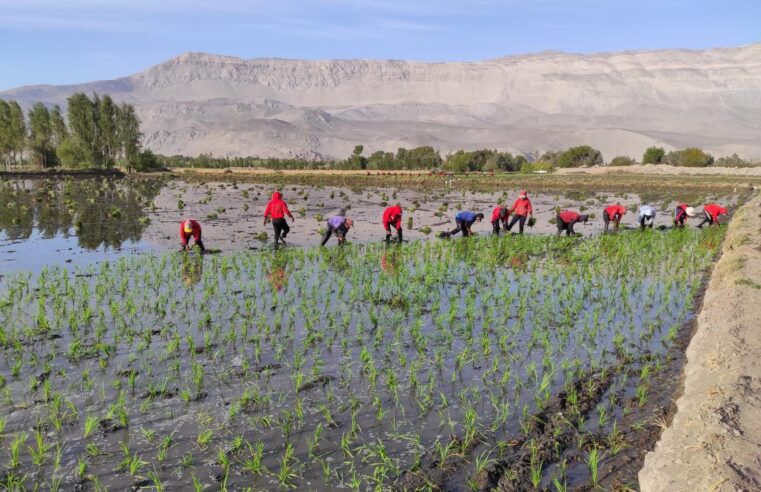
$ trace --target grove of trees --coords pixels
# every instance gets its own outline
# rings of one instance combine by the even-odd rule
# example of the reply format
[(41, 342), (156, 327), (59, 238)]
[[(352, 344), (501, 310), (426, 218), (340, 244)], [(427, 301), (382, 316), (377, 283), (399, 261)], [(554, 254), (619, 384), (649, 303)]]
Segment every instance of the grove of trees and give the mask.
[(116, 104), (109, 95), (94, 94), (92, 98), (83, 93), (76, 93), (67, 99), (67, 108), (65, 120), (59, 106), (48, 107), (39, 102), (33, 105), (25, 116), (18, 102), (0, 100), (0, 156), (8, 169), (19, 166), (23, 168), (25, 161), (46, 168), (61, 166), (67, 168), (97, 168), (106, 169), (118, 165), (131, 169), (159, 165), (153, 154), (142, 152), (140, 125), (133, 106), (126, 103)]

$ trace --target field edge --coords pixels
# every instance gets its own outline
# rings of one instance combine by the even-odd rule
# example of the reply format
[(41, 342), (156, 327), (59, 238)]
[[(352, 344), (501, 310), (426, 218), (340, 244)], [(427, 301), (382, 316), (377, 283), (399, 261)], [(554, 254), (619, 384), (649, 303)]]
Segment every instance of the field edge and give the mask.
[(676, 402), (677, 411), (671, 424), (663, 433), (654, 450), (647, 454), (639, 478), (641, 491), (680, 491), (697, 490), (728, 491), (761, 489), (761, 407), (761, 376), (761, 335), (757, 332), (761, 323), (761, 305), (758, 301), (761, 279), (761, 194), (757, 194), (736, 213), (729, 226), (720, 258), (713, 269), (697, 321), (697, 330), (686, 351), (687, 361), (684, 371), (684, 390)]

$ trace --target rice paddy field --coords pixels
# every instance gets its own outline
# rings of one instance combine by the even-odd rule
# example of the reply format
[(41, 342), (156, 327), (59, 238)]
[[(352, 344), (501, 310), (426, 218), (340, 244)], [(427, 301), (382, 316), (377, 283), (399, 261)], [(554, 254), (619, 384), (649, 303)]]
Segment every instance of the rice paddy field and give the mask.
[[(666, 423), (705, 279), (722, 241), (725, 228), (631, 231), (608, 235), (581, 228), (584, 237), (558, 238), (539, 233), (440, 241), (421, 233), (405, 244), (387, 246), (374, 239), (376, 231), (345, 247), (249, 248), (251, 231), (237, 233), (231, 224), (227, 235), (239, 239), (212, 256), (173, 252), (178, 196), (184, 196), (196, 213), (227, 199), (225, 217), (254, 196), (267, 195), (270, 186), (174, 182), (121, 185), (96, 180), (64, 183), (4, 182), (2, 221), (4, 240), (13, 244), (13, 254), (0, 242), (0, 259), (8, 260), (35, 242), (34, 252), (60, 241), (80, 241), (64, 253), (2, 270), (0, 286), (0, 488), (15, 490), (289, 490), (550, 490), (637, 489), (636, 476), (642, 455)], [(359, 215), (394, 199), (417, 209), (417, 217), (439, 221), (462, 200), (464, 206), (494, 202), (501, 194), (456, 190), (352, 189), (295, 185), (292, 197), (310, 196), (326, 210), (345, 199)], [(544, 192), (536, 200), (595, 207), (616, 197), (636, 204), (642, 197), (621, 192), (572, 195)], [(96, 223), (103, 232), (89, 249), (80, 242)], [(317, 236), (321, 211), (305, 210), (304, 218)], [(717, 196), (730, 205), (743, 201), (741, 194)], [(78, 249), (84, 251), (76, 262), (60, 260)], [(224, 224), (218, 215), (208, 228)], [(664, 194), (658, 203), (678, 199)], [(17, 218), (23, 205), (28, 219)]]

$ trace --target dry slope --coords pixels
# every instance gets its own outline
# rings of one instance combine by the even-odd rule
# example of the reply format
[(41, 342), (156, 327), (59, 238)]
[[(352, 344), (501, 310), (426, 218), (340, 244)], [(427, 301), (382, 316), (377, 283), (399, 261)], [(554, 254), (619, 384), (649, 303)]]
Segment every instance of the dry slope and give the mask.
[(722, 256), (714, 269), (699, 316), (697, 331), (687, 350), (688, 363), (685, 368), (684, 394), (677, 401), (678, 410), (671, 425), (663, 434), (655, 450), (646, 456), (645, 464), (639, 475), (641, 490), (645, 492), (656, 491), (761, 491), (761, 330), (761, 252), (758, 247), (761, 237), (761, 195), (757, 195), (736, 214), (729, 228)]
[(639, 157), (645, 147), (656, 143), (668, 147), (703, 146), (718, 155), (736, 152), (748, 157), (761, 157), (761, 45), (700, 51), (672, 50), (581, 55), (551, 52), (468, 63), (428, 63), (405, 61), (244, 59), (190, 52), (126, 78), (78, 85), (25, 87), (0, 93), (0, 97), (17, 99), (26, 105), (38, 100), (61, 104), (73, 91), (106, 92), (135, 104), (143, 121), (146, 145), (162, 153), (281, 156), (344, 157), (360, 142), (369, 150), (395, 150), (401, 146), (431, 145), (445, 152), (454, 149), (487, 147), (530, 153), (587, 143), (600, 148), (608, 159), (618, 153)]

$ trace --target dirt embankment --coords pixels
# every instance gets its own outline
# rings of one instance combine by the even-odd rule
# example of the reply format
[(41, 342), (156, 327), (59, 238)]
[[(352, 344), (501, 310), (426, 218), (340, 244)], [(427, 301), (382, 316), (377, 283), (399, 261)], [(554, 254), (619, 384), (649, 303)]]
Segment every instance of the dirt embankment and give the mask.
[(591, 174), (595, 175), (604, 174), (636, 174), (659, 175), (689, 175), (694, 176), (698, 175), (705, 176), (761, 176), (761, 167), (749, 167), (745, 168), (725, 167), (707, 167), (703, 168), (689, 167), (682, 167), (667, 165), (658, 165), (648, 164), (646, 165), (618, 166), (606, 166), (586, 168), (569, 168), (556, 170), (557, 173), (565, 175), (572, 174)]
[(698, 319), (697, 331), (687, 350), (688, 361), (685, 369), (684, 392), (677, 402), (678, 409), (671, 425), (663, 434), (654, 451), (648, 454), (639, 476), (641, 491), (761, 491), (761, 245), (761, 195), (757, 195), (738, 211), (729, 227), (721, 258), (715, 266)]

